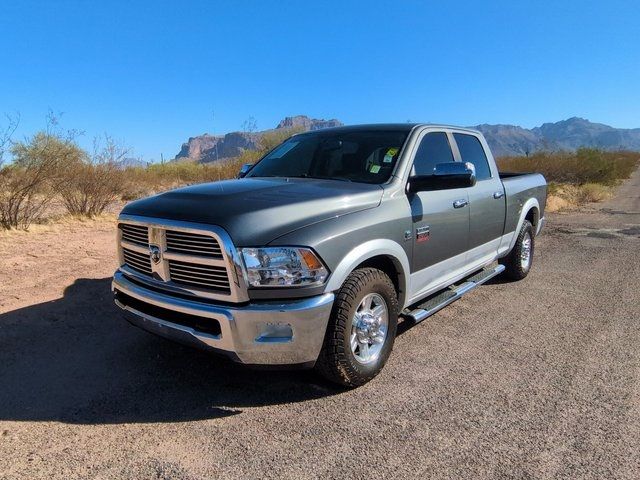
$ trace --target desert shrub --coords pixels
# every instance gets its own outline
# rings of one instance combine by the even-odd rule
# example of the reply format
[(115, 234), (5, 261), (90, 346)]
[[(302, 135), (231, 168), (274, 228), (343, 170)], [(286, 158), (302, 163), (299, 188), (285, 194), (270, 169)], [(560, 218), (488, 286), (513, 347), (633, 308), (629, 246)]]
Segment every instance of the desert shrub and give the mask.
[(590, 148), (581, 148), (574, 152), (563, 151), (557, 152), (538, 152), (528, 156), (521, 156), (503, 157), (498, 159), (498, 166), (501, 171), (523, 172), (538, 172), (543, 174), (549, 182), (553, 182), (577, 185), (592, 183), (611, 186), (623, 179), (628, 178), (637, 167), (640, 159), (640, 155), (636, 152), (620, 151), (606, 151)]
[(101, 214), (108, 206), (122, 195), (124, 191), (122, 170), (115, 163), (100, 163), (96, 164), (86, 161), (75, 164), (67, 169), (68, 175), (66, 181), (60, 186), (60, 194), (67, 212), (73, 215), (92, 217)]
[(577, 196), (577, 203), (583, 203), (600, 202), (607, 199), (611, 196), (611, 188), (605, 185), (592, 183), (587, 183), (578, 187)]
[(603, 201), (611, 195), (612, 188), (622, 180), (628, 178), (637, 167), (640, 162), (640, 153), (625, 151), (607, 151), (591, 148), (581, 148), (574, 152), (561, 151), (557, 152), (539, 152), (526, 157), (502, 157), (497, 160), (498, 166), (501, 171), (523, 172), (538, 172), (543, 174), (548, 182), (548, 205), (553, 211), (586, 203)]
[(111, 137), (105, 135), (104, 139), (94, 138), (94, 147), (92, 156), (85, 154), (71, 162), (65, 167), (65, 180), (60, 187), (60, 195), (69, 214), (91, 217), (101, 214), (113, 202), (125, 193), (124, 174), (118, 163), (128, 154), (128, 149), (120, 145)]
[(38, 219), (59, 191), (59, 187), (66, 180), (65, 170), (68, 165), (72, 165), (81, 160), (84, 153), (72, 140), (47, 132), (40, 132), (24, 142), (19, 142), (13, 145), (12, 152), (14, 161), (0, 170), (0, 226), (6, 229), (11, 228), (28, 228), (32, 222)]
[(242, 160), (238, 158), (229, 160), (206, 164), (201, 164), (194, 162), (173, 162), (158, 164), (152, 164), (145, 168), (138, 167), (126, 169), (123, 174), (125, 181), (122, 199), (127, 201), (146, 196), (152, 193), (191, 184), (222, 180), (236, 177), (242, 164)]
[(259, 153), (263, 155), (270, 151), (293, 135), (299, 133), (303, 131), (303, 129), (299, 127), (293, 127), (295, 128), (283, 129), (278, 129), (267, 132), (263, 134), (260, 140), (260, 146)]

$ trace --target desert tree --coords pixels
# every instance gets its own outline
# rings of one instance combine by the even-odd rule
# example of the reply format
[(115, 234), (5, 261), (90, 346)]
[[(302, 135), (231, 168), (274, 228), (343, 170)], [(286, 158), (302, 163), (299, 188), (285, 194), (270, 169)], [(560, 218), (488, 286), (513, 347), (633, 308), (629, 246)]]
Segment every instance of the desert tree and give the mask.
[(58, 131), (53, 116), (47, 119), (47, 128), (22, 141), (11, 143), (10, 150), (14, 161), (0, 169), (0, 226), (4, 228), (28, 228), (32, 222), (40, 218), (65, 181), (68, 166), (80, 162), (85, 154), (75, 143), (74, 132), (63, 134)]
[(79, 158), (77, 162), (69, 166), (67, 170), (67, 181), (61, 186), (60, 193), (68, 213), (75, 215), (91, 217), (101, 214), (109, 205), (122, 196), (126, 189), (123, 171), (124, 166), (123, 162), (130, 153), (130, 149), (106, 134), (101, 137), (94, 137), (92, 153)]

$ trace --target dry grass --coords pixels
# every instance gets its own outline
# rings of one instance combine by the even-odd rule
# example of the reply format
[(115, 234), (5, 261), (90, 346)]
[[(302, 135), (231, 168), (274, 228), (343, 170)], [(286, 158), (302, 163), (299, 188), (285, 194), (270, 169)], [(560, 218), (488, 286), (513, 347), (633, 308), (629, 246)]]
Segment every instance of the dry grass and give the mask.
[(128, 168), (123, 175), (127, 182), (123, 199), (129, 201), (163, 191), (191, 184), (222, 180), (236, 177), (242, 164), (247, 159), (243, 156), (235, 159), (208, 164), (201, 164), (189, 161), (158, 164), (153, 164), (145, 168)]
[(628, 178), (638, 166), (640, 156), (639, 152), (619, 151), (611, 152), (589, 148), (583, 148), (573, 152), (541, 152), (525, 157), (503, 157), (498, 159), (498, 166), (501, 171), (519, 172), (538, 172), (543, 174), (548, 182), (577, 185), (589, 183), (611, 186), (617, 185), (620, 180)]
[(539, 152), (527, 157), (502, 157), (497, 160), (500, 171), (519, 172), (538, 172), (543, 174), (549, 184), (547, 206), (547, 211), (555, 211), (575, 207), (586, 203), (599, 202), (611, 197), (614, 187), (633, 173), (640, 163), (640, 152), (616, 151), (611, 152), (589, 148), (583, 148), (573, 152)]
[(19, 228), (5, 229), (0, 229), (0, 242), (7, 240), (15, 241), (35, 233), (54, 232), (65, 233), (72, 227), (84, 227), (88, 229), (94, 228), (99, 225), (110, 224), (115, 224), (117, 217), (117, 213), (111, 212), (89, 217), (65, 214), (57, 216), (47, 217), (43, 219), (38, 223), (31, 224), (28, 230)]

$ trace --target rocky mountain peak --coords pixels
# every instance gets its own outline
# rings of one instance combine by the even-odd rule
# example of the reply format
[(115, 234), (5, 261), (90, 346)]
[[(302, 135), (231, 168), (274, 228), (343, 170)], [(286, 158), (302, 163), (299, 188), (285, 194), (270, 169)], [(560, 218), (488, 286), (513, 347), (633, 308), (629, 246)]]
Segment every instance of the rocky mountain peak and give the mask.
[[(222, 135), (211, 135), (207, 133), (190, 138), (182, 146), (180, 151), (173, 160), (188, 160), (206, 163), (233, 158), (238, 156), (245, 150), (257, 149), (261, 136), (265, 133), (274, 129), (257, 132), (244, 132), (240, 131), (232, 132)], [(286, 117), (278, 123), (275, 130), (282, 129), (300, 128), (305, 131), (341, 126), (342, 122), (335, 119), (328, 120), (311, 118), (304, 115)]]
[(288, 116), (280, 121), (276, 128), (278, 129), (287, 128), (302, 128), (305, 130), (315, 130), (323, 128), (328, 128), (341, 126), (344, 124), (336, 119), (327, 120), (321, 119), (314, 119), (304, 115)]

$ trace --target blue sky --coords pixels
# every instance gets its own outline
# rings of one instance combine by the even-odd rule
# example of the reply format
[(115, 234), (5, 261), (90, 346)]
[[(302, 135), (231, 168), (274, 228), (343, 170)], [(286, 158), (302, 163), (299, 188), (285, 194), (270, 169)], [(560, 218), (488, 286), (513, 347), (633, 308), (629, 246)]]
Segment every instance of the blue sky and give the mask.
[(18, 139), (43, 127), (48, 109), (63, 113), (61, 126), (86, 132), (80, 142), (87, 147), (93, 136), (106, 132), (127, 143), (147, 161), (173, 157), (188, 136), (239, 130), (244, 120), (253, 115), (260, 129), (272, 128), (284, 115), (305, 114), (319, 118), (338, 118), (346, 123), (424, 121), (469, 125), (480, 123), (513, 123), (528, 127), (577, 115), (619, 127), (640, 127), (640, 10), (636, 1), (434, 1), (347, 2), (257, 1), (216, 2), (212, 1), (148, 2), (24, 1), (3, 3), (0, 19), (0, 113), (21, 112)]

